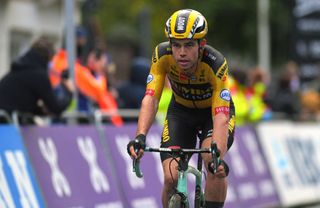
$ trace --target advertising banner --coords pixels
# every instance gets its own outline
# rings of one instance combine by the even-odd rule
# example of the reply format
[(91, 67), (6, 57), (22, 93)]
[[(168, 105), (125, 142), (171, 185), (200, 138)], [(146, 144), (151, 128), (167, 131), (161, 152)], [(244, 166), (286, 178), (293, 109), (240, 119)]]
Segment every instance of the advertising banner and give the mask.
[(293, 0), (289, 2), (292, 4), (291, 12), (292, 16), (292, 30), (290, 34), (293, 40), (292, 47), (293, 60), (299, 64), (299, 73), (301, 77), (302, 82), (306, 82), (314, 79), (320, 75), (319, 67), (320, 53), (320, 8), (318, 0), (311, 0), (307, 1), (299, 0)]
[[(161, 192), (163, 180), (162, 167), (159, 154), (155, 153), (145, 153), (145, 154), (140, 163), (140, 167), (144, 175), (143, 178), (139, 178), (133, 173), (132, 162), (127, 152), (127, 143), (134, 138), (136, 129), (136, 123), (131, 125), (126, 125), (120, 129), (112, 126), (107, 126), (105, 129), (108, 147), (111, 154), (114, 159), (117, 175), (120, 180), (122, 189), (128, 202), (128, 207), (137, 208), (143, 207), (154, 208), (161, 208)], [(147, 142), (147, 146), (159, 147), (160, 143), (161, 129), (154, 125), (149, 132)]]
[(257, 128), (262, 145), (264, 151), (277, 188), (282, 206), (292, 206), (319, 201), (320, 201), (320, 148), (320, 124), (279, 122), (278, 123), (272, 122), (274, 123), (264, 123), (258, 126)]
[(53, 126), (51, 127), (26, 127), (22, 128), (25, 143), (30, 154), (31, 159), (48, 208), (106, 208), (122, 208), (126, 207), (122, 203), (115, 178), (115, 174), (110, 162), (105, 153), (104, 147), (100, 141), (97, 129), (93, 126)]
[(36, 208), (40, 208), (45, 207), (44, 202), (41, 196), (39, 187), (37, 185), (35, 177), (33, 173), (29, 158), (23, 145), (23, 141), (19, 132), (15, 126), (7, 125), (0, 125), (0, 130), (1, 134), (0, 139), (0, 208), (17, 208), (21, 207)]
[[(254, 207), (267, 207), (279, 205), (279, 200), (266, 162), (261, 150), (254, 128), (248, 127), (237, 128), (235, 141), (226, 158), (231, 170), (229, 177), (229, 186), (228, 197), (225, 208)], [(132, 162), (127, 153), (126, 145), (135, 136), (136, 124), (131, 124), (120, 129), (115, 127), (108, 126), (106, 129), (106, 135), (107, 141), (111, 154), (114, 159), (118, 177), (121, 178), (121, 185), (130, 207), (148, 207), (150, 208), (161, 207), (161, 190), (163, 182), (163, 176), (160, 158), (159, 154), (155, 153), (146, 153), (141, 161), (141, 169), (144, 174), (144, 178), (137, 178), (132, 171)], [(147, 140), (147, 145), (153, 147), (159, 147), (161, 139), (161, 128), (157, 126), (153, 126), (148, 135)], [(192, 200), (194, 194), (192, 190), (194, 182), (194, 177), (189, 177), (189, 184), (190, 196)], [(190, 163), (196, 167), (196, 157), (193, 157)]]
[(266, 160), (263, 154), (254, 128), (249, 126), (244, 127), (240, 127), (236, 129), (234, 142), (226, 156), (226, 160), (230, 167), (229, 184), (226, 207), (228, 208), (232, 207), (236, 208), (243, 207), (247, 208), (266, 207), (273, 207), (279, 204), (279, 200), (277, 196), (276, 190), (270, 174)]

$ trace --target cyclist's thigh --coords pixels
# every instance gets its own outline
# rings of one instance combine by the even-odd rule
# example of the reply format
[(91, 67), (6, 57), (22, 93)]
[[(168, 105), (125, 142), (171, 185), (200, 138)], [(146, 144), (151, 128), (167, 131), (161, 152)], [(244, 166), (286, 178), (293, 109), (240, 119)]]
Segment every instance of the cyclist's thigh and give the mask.
[[(167, 117), (164, 123), (164, 125), (161, 142), (161, 147), (167, 147), (178, 146), (184, 148), (194, 148), (196, 144), (197, 134), (197, 129), (191, 126), (189, 121), (192, 120), (191, 116), (187, 113), (180, 109), (174, 108), (170, 109), (170, 107), (167, 114)], [(160, 153), (162, 162), (166, 159), (171, 157), (169, 154), (165, 153)]]
[[(202, 145), (204, 143), (202, 142), (208, 138), (210, 138), (210, 142), (208, 143), (211, 143), (212, 134), (214, 130), (213, 127), (213, 122), (211, 118), (209, 119), (207, 119), (201, 129), (201, 134), (199, 134), (199, 137), (200, 139)], [(228, 150), (232, 145), (234, 140), (235, 120), (235, 113), (234, 108), (230, 108), (230, 113), (228, 125), (228, 139), (227, 146)], [(207, 144), (204, 146), (208, 146)]]

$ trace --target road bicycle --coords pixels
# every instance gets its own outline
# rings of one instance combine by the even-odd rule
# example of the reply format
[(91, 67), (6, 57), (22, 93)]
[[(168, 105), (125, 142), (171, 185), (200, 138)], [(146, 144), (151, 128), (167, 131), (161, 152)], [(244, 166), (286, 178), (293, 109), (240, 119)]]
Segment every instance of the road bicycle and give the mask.
[[(190, 174), (194, 175), (196, 179), (195, 189), (194, 208), (205, 208), (204, 190), (202, 186), (202, 177), (204, 173), (202, 170), (202, 157), (199, 155), (198, 157), (197, 168), (194, 167), (188, 164), (190, 158), (194, 153), (198, 154), (205, 153), (210, 153), (213, 159), (210, 163), (210, 169), (214, 174), (217, 170), (218, 166), (220, 163), (220, 155), (218, 151), (216, 143), (212, 142), (210, 148), (184, 149), (179, 147), (165, 148), (159, 148), (145, 147), (144, 152), (151, 152), (168, 153), (172, 155), (172, 161), (176, 161), (178, 164), (178, 178), (177, 185), (175, 189), (175, 193), (170, 197), (169, 202), (169, 208), (189, 208), (189, 199), (187, 187), (187, 175)], [(140, 161), (133, 159), (133, 170), (138, 178), (142, 178), (143, 174), (140, 168)]]

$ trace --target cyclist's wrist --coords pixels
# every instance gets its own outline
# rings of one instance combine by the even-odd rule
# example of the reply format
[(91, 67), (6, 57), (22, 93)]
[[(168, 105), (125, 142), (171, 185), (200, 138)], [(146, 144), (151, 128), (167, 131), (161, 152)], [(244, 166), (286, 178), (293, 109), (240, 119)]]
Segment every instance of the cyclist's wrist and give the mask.
[(134, 138), (140, 142), (141, 142), (145, 144), (146, 140), (146, 136), (143, 134), (139, 134)]

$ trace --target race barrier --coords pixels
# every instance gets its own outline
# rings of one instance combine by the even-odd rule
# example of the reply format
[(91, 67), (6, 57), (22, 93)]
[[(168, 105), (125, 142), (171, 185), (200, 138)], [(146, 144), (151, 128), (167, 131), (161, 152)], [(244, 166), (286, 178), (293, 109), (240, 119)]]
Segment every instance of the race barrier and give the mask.
[(20, 133), (16, 127), (12, 125), (4, 125), (0, 126), (0, 130), (1, 134), (0, 139), (0, 207), (3, 208), (28, 207), (37, 208), (45, 207), (44, 201), (41, 195), (40, 189), (36, 182), (35, 176), (34, 174), (25, 148)]
[(23, 127), (21, 131), (24, 137), (25, 143), (30, 155), (31, 161), (33, 165), (48, 208), (94, 207), (99, 208), (120, 208), (125, 207), (120, 196), (118, 187), (116, 183), (116, 177), (105, 153), (103, 146), (100, 141), (99, 134), (94, 126), (55, 126), (51, 127)]
[(282, 206), (286, 207), (320, 201), (320, 124), (312, 123), (297, 124), (289, 122), (283, 122), (279, 123), (273, 122), (259, 125), (257, 129), (263, 148), (264, 153), (268, 159), (269, 167), (272, 173), (280, 200)]
[[(140, 207), (161, 208), (161, 196), (163, 180), (162, 168), (159, 154), (147, 152), (141, 162), (141, 169), (144, 174), (144, 178), (137, 178), (132, 171), (132, 162), (127, 153), (126, 146), (135, 134), (136, 124), (132, 123), (119, 128), (108, 125), (99, 126), (91, 125), (68, 126), (56, 125), (48, 127), (25, 126), (18, 129), (13, 126), (0, 126), (1, 137), (0, 142), (1, 163), (0, 182), (0, 207), (9, 208), (13, 207), (84, 208), (136, 208)], [(319, 125), (303, 124), (296, 125), (286, 122), (279, 123), (264, 123), (256, 127), (252, 126), (244, 126), (236, 129), (234, 143), (225, 158), (230, 167), (229, 187), (225, 208), (254, 208), (287, 207), (299, 204), (303, 204), (319, 200), (320, 181), (320, 138)], [(147, 146), (159, 147), (162, 128), (154, 124), (148, 135)], [(18, 160), (12, 166), (9, 152), (16, 154), (16, 158), (23, 158), (22, 162)], [(193, 188), (194, 180), (191, 176), (189, 188)], [(192, 157), (191, 164), (196, 165), (196, 160)], [(23, 163), (25, 168), (22, 170)]]

